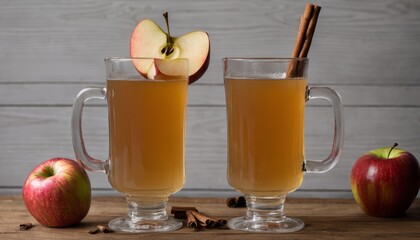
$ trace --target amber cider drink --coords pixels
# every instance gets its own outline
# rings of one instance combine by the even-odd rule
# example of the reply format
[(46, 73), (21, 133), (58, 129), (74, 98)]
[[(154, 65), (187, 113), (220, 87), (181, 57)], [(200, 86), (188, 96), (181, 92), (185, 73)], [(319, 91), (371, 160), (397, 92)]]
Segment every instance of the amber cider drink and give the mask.
[(110, 183), (116, 190), (129, 196), (143, 196), (152, 197), (167, 196), (181, 189), (185, 181), (185, 145), (186, 111), (188, 79), (180, 79), (176, 80), (107, 80), (107, 95), (109, 108), (109, 159), (110, 169), (108, 175)]
[(225, 86), (228, 127), (228, 168), (227, 172), (229, 184), (238, 191), (244, 194), (258, 197), (283, 195), (293, 191), (299, 187), (303, 181), (304, 147), (304, 114), (307, 80), (303, 78), (297, 79), (261, 79), (225, 78)]

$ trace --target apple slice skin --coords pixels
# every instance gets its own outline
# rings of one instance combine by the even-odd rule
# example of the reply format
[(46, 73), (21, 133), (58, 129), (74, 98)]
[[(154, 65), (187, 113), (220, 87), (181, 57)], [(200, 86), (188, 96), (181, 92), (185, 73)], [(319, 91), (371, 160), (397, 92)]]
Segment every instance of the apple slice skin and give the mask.
[[(159, 51), (156, 51), (156, 49), (160, 49), (166, 45), (167, 35), (156, 23), (149, 19), (142, 19), (138, 24), (132, 33), (130, 44), (130, 48), (131, 56), (134, 57), (162, 58), (165, 58), (165, 54)], [(145, 35), (146, 36), (151, 34), (154, 38), (148, 37), (141, 37)]]
[[(130, 54), (132, 58), (151, 58), (166, 59), (187, 58), (189, 61), (189, 84), (190, 84), (198, 80), (207, 70), (210, 62), (210, 41), (208, 33), (200, 31), (193, 31), (185, 34), (179, 37), (172, 37), (171, 40), (173, 44), (173, 51), (168, 54), (163, 50), (168, 44), (168, 34), (163, 31), (155, 22), (149, 19), (143, 19), (136, 26), (132, 34), (130, 42)], [(153, 64), (133, 60), (133, 64), (140, 74), (146, 78), (150, 78), (150, 76), (154, 76), (155, 72)]]
[[(180, 37), (174, 39), (174, 47), (179, 48), (180, 52), (177, 57), (181, 58), (185, 58), (189, 59), (190, 70), (189, 68), (190, 75), (189, 82), (190, 84), (196, 81), (205, 73), (208, 68), (210, 61), (210, 42), (208, 33), (200, 31), (195, 31), (184, 34)], [(203, 41), (196, 41), (196, 39), (200, 39)], [(201, 52), (197, 51), (201, 49)], [(206, 53), (208, 54), (201, 54)]]
[[(132, 58), (140, 57), (155, 58), (165, 58), (165, 54), (155, 50), (160, 49), (164, 47), (167, 40), (167, 36), (161, 28), (154, 22), (149, 19), (142, 19), (138, 24), (132, 33), (130, 44), (130, 53)], [(132, 60), (135, 67), (139, 72), (139, 73), (145, 77), (147, 77), (147, 73), (152, 66), (154, 61), (137, 61)], [(153, 38), (149, 37), (140, 37), (142, 36), (146, 36), (149, 35), (153, 35)]]
[(210, 62), (210, 44), (209, 44), (207, 57), (206, 58), (201, 68), (191, 75), (190, 74), (189, 80), (189, 84), (191, 84), (200, 79), (207, 70)]
[(411, 153), (400, 150), (400, 152), (392, 158), (380, 157), (373, 151), (360, 157), (355, 163), (352, 169), (351, 176), (351, 188), (356, 201), (364, 212), (369, 215), (379, 217), (397, 217), (402, 215), (410, 206), (416, 197), (420, 186), (420, 169), (418, 161)]

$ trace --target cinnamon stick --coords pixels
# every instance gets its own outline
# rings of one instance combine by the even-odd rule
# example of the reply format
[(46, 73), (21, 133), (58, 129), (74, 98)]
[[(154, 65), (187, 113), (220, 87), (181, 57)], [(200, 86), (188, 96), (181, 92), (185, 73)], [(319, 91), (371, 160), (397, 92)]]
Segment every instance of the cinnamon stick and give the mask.
[(104, 233), (109, 233), (113, 231), (107, 226), (109, 225), (103, 224), (99, 224), (98, 226), (97, 224), (97, 229), (100, 229), (98, 230)]
[(27, 230), (31, 229), (33, 225), (31, 224), (33, 223), (22, 223), (24, 224), (20, 224), (19, 227), (20, 230)]
[(187, 210), (196, 211), (198, 212), (197, 208), (188, 206), (172, 206), (171, 209), (171, 214), (173, 214), (181, 212), (186, 212)]
[(194, 211), (191, 211), (192, 215), (198, 220), (201, 226), (211, 227), (215, 227), (217, 220), (207, 216)]
[(321, 8), (320, 6), (314, 5), (312, 16), (310, 20), (306, 34), (305, 40), (300, 53), (299, 56), (301, 58), (307, 57), (312, 40), (315, 30), (318, 18)]
[(246, 207), (246, 201), (244, 196), (241, 196), (233, 198), (228, 198), (226, 201), (227, 206), (231, 208), (235, 208)]
[(223, 226), (227, 224), (227, 220), (223, 219), (217, 219), (218, 224), (219, 226)]
[(97, 225), (95, 229), (91, 229), (89, 232), (89, 234), (96, 234), (100, 232), (105, 233), (110, 233), (113, 231), (107, 226), (109, 225), (104, 224), (101, 224)]
[(194, 207), (186, 207), (176, 206), (172, 206), (171, 210), (171, 214), (174, 214), (174, 218), (179, 219), (187, 219), (187, 217), (186, 213), (188, 210), (193, 211), (199, 211)]
[(190, 228), (197, 229), (199, 225), (198, 224), (196, 219), (192, 213), (191, 209), (186, 211), (187, 221), (187, 226)]
[[(296, 57), (302, 58), (307, 57), (309, 51), (313, 36), (316, 26), (317, 21), (321, 8), (320, 6), (314, 5), (310, 3), (307, 3), (305, 10), (301, 18), (297, 36), (292, 54), (292, 58), (298, 58)], [(285, 78), (291, 78), (298, 75), (302, 73), (303, 66), (299, 67), (297, 61), (291, 61), (289, 64), (287, 73)]]
[(307, 29), (312, 16), (313, 8), (314, 10), (314, 5), (310, 3), (307, 3), (303, 15), (302, 15), (298, 31), (298, 35), (297, 36), (292, 54), (292, 57), (298, 57), (301, 51), (303, 44), (305, 40)]

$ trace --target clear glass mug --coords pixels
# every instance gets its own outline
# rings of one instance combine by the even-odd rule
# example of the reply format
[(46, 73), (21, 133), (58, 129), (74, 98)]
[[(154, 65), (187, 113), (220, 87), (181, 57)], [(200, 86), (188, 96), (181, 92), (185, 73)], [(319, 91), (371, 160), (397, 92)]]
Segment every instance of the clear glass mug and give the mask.
[[(228, 161), (227, 176), (229, 185), (246, 196), (247, 210), (246, 216), (232, 219), (227, 224), (232, 229), (254, 232), (290, 232), (297, 231), (303, 228), (304, 224), (301, 220), (286, 217), (284, 213), (284, 204), (286, 195), (300, 187), (305, 173), (322, 173), (332, 169), (339, 159), (342, 151), (344, 129), (341, 97), (333, 90), (326, 87), (312, 87), (307, 85), (307, 78), (308, 58), (251, 59), (224, 58), (224, 79), (227, 115), (228, 149)], [(332, 104), (334, 115), (334, 132), (332, 150), (325, 160), (311, 160), (305, 158), (304, 149), (304, 113), (306, 101), (317, 98), (326, 99)], [(294, 65), (297, 73), (289, 77), (288, 68)]]
[[(186, 118), (188, 79), (188, 59), (178, 59), (175, 64), (169, 60), (160, 60), (140, 58), (105, 58), (107, 86), (103, 88), (85, 88), (78, 93), (74, 101), (72, 117), (72, 136), (75, 155), (80, 164), (86, 169), (90, 171), (107, 173), (109, 182), (114, 189), (126, 195), (128, 206), (128, 214), (124, 217), (118, 218), (109, 222), (109, 227), (115, 231), (136, 232), (163, 232), (176, 230), (183, 226), (181, 222), (167, 216), (166, 207), (169, 195), (179, 191), (185, 183), (185, 150)], [(109, 139), (109, 158), (105, 160), (99, 160), (92, 157), (87, 153), (82, 136), (82, 115), (84, 104), (87, 100), (95, 98), (106, 100), (108, 105)], [(148, 73), (140, 74), (134, 66), (152, 64), (157, 61), (164, 61), (165, 69), (158, 69), (159, 65), (155, 65), (158, 70), (154, 80), (150, 80), (143, 76)], [(176, 67), (176, 74), (170, 76), (162, 73)]]

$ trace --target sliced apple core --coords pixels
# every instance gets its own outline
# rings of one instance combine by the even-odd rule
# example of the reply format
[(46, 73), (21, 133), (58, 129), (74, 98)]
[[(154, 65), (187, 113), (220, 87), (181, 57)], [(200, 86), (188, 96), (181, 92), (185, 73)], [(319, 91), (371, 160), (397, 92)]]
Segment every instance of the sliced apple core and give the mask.
[[(144, 19), (139, 22), (132, 34), (130, 45), (130, 54), (132, 58), (144, 58), (167, 59), (188, 58), (189, 84), (197, 80), (204, 74), (208, 67), (210, 56), (210, 42), (208, 34), (202, 31), (192, 31), (177, 38), (171, 37), (160, 28), (156, 23), (149, 19)], [(165, 67), (156, 72), (156, 66), (149, 62), (135, 60), (133, 63), (138, 72), (145, 77), (152, 79), (161, 71), (166, 71)], [(172, 74), (172, 70), (166, 69)]]

